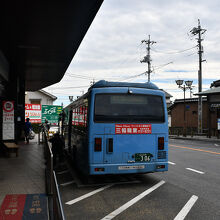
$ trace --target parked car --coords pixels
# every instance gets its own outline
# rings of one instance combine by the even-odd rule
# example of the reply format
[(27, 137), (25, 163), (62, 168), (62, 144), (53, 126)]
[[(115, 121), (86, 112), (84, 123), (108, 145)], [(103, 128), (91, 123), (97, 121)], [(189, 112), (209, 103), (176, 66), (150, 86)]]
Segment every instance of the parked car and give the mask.
[(57, 131), (58, 133), (58, 126), (51, 126), (48, 132), (49, 137), (52, 137)]

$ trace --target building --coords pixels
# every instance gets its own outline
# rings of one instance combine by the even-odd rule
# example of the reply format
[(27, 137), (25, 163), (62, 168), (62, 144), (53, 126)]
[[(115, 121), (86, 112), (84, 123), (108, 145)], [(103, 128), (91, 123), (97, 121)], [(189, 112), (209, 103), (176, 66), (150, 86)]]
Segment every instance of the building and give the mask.
[[(166, 102), (168, 110), (169, 108), (172, 104), (171, 99), (171, 97), (174, 97), (172, 95), (162, 89), (161, 89), (165, 94)], [(171, 116), (169, 110), (168, 113), (168, 126), (171, 127)]]
[[(220, 80), (212, 82), (210, 89), (199, 93), (194, 95), (203, 96), (202, 101), (202, 123), (203, 133), (208, 133), (210, 137), (218, 134), (220, 129)], [(172, 119), (171, 126), (171, 132), (176, 132), (176, 129), (183, 129), (184, 125), (184, 120), (187, 133), (193, 132), (197, 132), (198, 126), (198, 98), (187, 98), (184, 103), (184, 99), (176, 99), (173, 104), (169, 107), (169, 111)]]
[(53, 105), (53, 103), (57, 98), (57, 97), (43, 90), (37, 90), (39, 91), (31, 92), (25, 92), (25, 104), (34, 104), (49, 105)]
[(170, 106), (172, 103), (170, 99), (172, 98), (170, 97), (174, 97), (172, 95), (162, 89), (161, 89), (165, 94), (167, 107), (171, 107)]
[(207, 114), (202, 117), (206, 117), (207, 123), (208, 121), (207, 127), (209, 136), (213, 135), (213, 131), (214, 131), (216, 135), (217, 133), (219, 138), (220, 128), (220, 80), (216, 80), (218, 81), (213, 81), (213, 82), (210, 87), (210, 89), (196, 94), (196, 95), (201, 96), (206, 96), (207, 100), (208, 110), (207, 109)]
[[(189, 98), (185, 99), (185, 105), (184, 103), (184, 99), (176, 99), (173, 104), (169, 107), (170, 114), (172, 119), (171, 123), (171, 127), (174, 128), (183, 128), (184, 126), (184, 104), (185, 106), (185, 118), (186, 128), (192, 128), (193, 130), (197, 130), (198, 124), (198, 98)], [(205, 98), (203, 98), (203, 116), (206, 115), (207, 115), (207, 99)], [(203, 128), (207, 129), (207, 117), (203, 117)]]
[[(66, 71), (77, 51), (80, 45), (99, 9), (102, 4), (103, 0), (67, 1), (43, 1), (38, 1), (23, 1), (4, 1), (1, 8), (4, 13), (1, 13), (1, 20), (0, 25), (1, 29), (0, 40), (0, 140), (4, 140), (17, 142), (19, 139), (19, 132), (23, 129), (25, 118), (25, 91), (36, 91), (59, 82), (63, 77)], [(3, 131), (6, 127), (3, 117), (3, 108), (5, 108), (5, 104), (12, 107), (10, 111), (15, 115), (12, 117), (11, 126), (7, 126), (7, 134), (14, 134), (9, 138), (3, 138)]]

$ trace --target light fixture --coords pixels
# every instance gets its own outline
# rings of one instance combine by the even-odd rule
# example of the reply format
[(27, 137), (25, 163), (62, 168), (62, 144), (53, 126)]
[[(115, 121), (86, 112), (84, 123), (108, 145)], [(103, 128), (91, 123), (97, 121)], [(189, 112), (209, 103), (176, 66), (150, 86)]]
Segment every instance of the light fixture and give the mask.
[(189, 81), (185, 81), (186, 86), (191, 87), (193, 82), (194, 81), (187, 80)]
[(181, 86), (182, 85), (184, 80), (176, 80), (176, 84), (179, 86)]
[(73, 99), (73, 96), (69, 96), (69, 99), (72, 103)]

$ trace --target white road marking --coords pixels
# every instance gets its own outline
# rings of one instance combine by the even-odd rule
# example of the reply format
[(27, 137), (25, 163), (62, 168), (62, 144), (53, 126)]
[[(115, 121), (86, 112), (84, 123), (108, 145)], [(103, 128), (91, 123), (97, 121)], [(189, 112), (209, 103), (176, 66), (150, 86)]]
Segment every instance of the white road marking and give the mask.
[(59, 174), (64, 174), (70, 172), (68, 170), (64, 170), (64, 171), (57, 172), (56, 174), (61, 175)]
[(200, 174), (204, 174), (205, 172), (200, 171), (190, 168), (186, 168), (186, 169)]
[(214, 144), (216, 146), (220, 146), (218, 144)]
[[(111, 182), (112, 185), (117, 185), (120, 184), (118, 185), (127, 184), (135, 184), (143, 182), (139, 180), (132, 180), (132, 181), (118, 182)], [(85, 185), (81, 184), (83, 185), (78, 185), (78, 187), (82, 187), (86, 186), (87, 187), (102, 186), (104, 184), (100, 183), (97, 183), (99, 184), (87, 184)]]
[(71, 205), (82, 200), (91, 196), (108, 188), (109, 188), (115, 184), (109, 184), (111, 185), (107, 185), (91, 192), (77, 198), (67, 202), (64, 204)]
[(60, 186), (65, 186), (69, 185), (73, 183), (75, 183), (75, 181), (71, 181), (64, 183), (60, 184)]
[(185, 205), (174, 219), (175, 220), (181, 220), (185, 219), (185, 218), (195, 203), (197, 201), (198, 197), (194, 195), (190, 198), (190, 199)]
[(165, 183), (165, 181), (161, 180), (163, 181), (161, 181), (152, 187), (143, 192), (137, 196), (120, 207), (103, 218), (100, 220), (108, 220), (112, 219), (118, 215), (122, 212), (124, 211), (137, 202), (147, 195), (151, 193), (151, 192), (155, 190), (159, 187)]
[(172, 165), (176, 165), (176, 163), (168, 161), (168, 163)]

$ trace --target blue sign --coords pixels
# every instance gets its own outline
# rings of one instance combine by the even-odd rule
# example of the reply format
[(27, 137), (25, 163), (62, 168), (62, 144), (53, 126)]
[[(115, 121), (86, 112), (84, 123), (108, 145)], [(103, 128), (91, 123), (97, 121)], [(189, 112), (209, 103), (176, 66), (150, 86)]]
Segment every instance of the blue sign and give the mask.
[(48, 213), (47, 200), (47, 196), (44, 194), (27, 194), (26, 199), (25, 205), (24, 207), (23, 216), (22, 220), (26, 219), (37, 220), (48, 220)]

